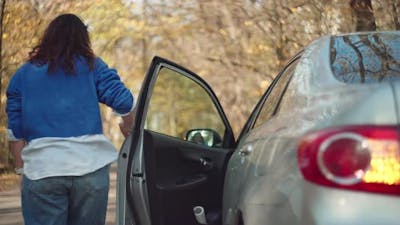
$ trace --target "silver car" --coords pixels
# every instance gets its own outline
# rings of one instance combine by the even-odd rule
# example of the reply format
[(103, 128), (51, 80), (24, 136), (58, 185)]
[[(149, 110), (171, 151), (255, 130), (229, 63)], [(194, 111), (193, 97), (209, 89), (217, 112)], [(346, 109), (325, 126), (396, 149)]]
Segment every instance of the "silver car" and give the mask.
[(326, 36), (315, 41), (294, 57), (277, 76), (254, 109), (236, 141), (231, 128), (223, 110), (211, 88), (196, 74), (174, 63), (159, 57), (154, 58), (144, 81), (137, 103), (134, 130), (121, 149), (118, 167), (117, 224), (163, 225), (222, 224), (226, 225), (333, 224), (399, 224), (400, 196), (400, 151), (399, 147), (400, 129), (400, 32), (373, 32)]

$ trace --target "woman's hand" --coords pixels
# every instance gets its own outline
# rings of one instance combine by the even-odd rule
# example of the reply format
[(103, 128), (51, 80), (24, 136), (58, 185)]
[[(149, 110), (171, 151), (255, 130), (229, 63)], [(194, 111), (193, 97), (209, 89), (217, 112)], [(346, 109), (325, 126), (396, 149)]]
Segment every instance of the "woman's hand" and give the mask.
[(121, 131), (125, 138), (129, 136), (131, 133), (133, 127), (134, 117), (134, 113), (133, 111), (128, 114), (129, 115), (123, 116), (122, 117), (122, 121), (119, 125)]

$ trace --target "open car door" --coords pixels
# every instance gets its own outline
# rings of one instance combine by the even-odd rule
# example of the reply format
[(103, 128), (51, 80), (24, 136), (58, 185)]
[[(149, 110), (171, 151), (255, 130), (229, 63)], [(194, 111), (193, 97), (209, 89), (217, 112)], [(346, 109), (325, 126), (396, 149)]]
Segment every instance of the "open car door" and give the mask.
[(193, 225), (198, 224), (193, 212), (194, 206), (202, 206), (205, 210), (208, 224), (221, 224), (222, 194), (226, 166), (235, 143), (231, 127), (215, 95), (211, 89), (199, 76), (184, 68), (174, 63), (159, 57), (155, 57), (152, 62), (144, 81), (136, 106), (136, 112), (135, 123), (132, 134), (125, 142), (121, 150), (118, 162), (117, 195), (117, 225), (133, 224), (148, 225)]

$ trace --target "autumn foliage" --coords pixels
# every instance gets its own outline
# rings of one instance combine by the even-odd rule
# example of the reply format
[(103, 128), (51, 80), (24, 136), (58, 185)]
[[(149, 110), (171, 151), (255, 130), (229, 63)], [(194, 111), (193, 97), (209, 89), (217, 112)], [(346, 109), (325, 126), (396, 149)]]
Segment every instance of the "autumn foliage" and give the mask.
[[(153, 56), (158, 55), (176, 62), (199, 74), (211, 85), (219, 98), (237, 135), (254, 106), (279, 70), (301, 47), (320, 35), (370, 29), (384, 30), (400, 28), (397, 12), (400, 10), (400, 0), (375, 1), (371, 0), (344, 1), (340, 0), (272, 0), (268, 1), (248, 0), (179, 0), (159, 1), (143, 0), (139, 1), (125, 0), (69, 0), (1, 0), (1, 61), (0, 130), (0, 167), (9, 164), (6, 135), (6, 118), (4, 110), (5, 98), (5, 89), (12, 74), (27, 58), (28, 52), (38, 43), (41, 33), (51, 19), (61, 13), (71, 12), (81, 16), (88, 25), (95, 53), (105, 59), (109, 65), (117, 69), (134, 94), (138, 94), (143, 77)], [(104, 132), (117, 146), (123, 138), (117, 127), (118, 121), (109, 110), (103, 109)]]

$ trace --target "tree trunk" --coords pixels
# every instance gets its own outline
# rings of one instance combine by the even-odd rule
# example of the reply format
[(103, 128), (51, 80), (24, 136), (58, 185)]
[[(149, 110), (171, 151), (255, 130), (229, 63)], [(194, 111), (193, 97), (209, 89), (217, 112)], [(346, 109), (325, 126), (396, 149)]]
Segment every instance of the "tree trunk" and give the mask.
[(398, 14), (399, 12), (399, 5), (398, 1), (394, 0), (392, 0), (392, 8), (393, 20), (395, 28), (395, 30), (400, 30), (400, 22)]
[[(146, 72), (146, 68), (148, 67), (148, 61), (147, 57), (148, 53), (148, 37), (146, 37), (144, 36), (141, 41), (142, 43), (142, 62), (143, 72)], [(148, 21), (147, 9), (148, 5), (147, 0), (143, 0), (142, 3), (143, 17), (143, 21), (144, 19), (146, 26)]]
[[(3, 20), (5, 8), (6, 0), (0, 0), (0, 6), (1, 4), (0, 13), (0, 93), (2, 93), (2, 79), (3, 73), (2, 56), (2, 45), (3, 27)], [(1, 99), (0, 97), (0, 104), (2, 104)]]
[[(2, 43), (3, 31), (3, 22), (4, 14), (5, 10), (6, 0), (1, 0), (0, 3), (0, 54), (0, 94), (2, 93), (3, 77), (4, 72), (3, 65)], [(5, 163), (7, 167), (10, 165), (10, 157), (11, 155), (9, 151), (4, 151), (0, 149), (0, 153), (6, 153), (9, 155), (6, 157), (0, 157), (0, 165), (4, 163)], [(1, 135), (0, 138), (0, 144), (3, 148), (4, 149), (8, 149), (7, 139), (6, 139), (5, 135)], [(0, 108), (4, 113), (4, 111), (2, 99), (0, 96)], [(0, 115), (4, 115), (1, 111)], [(3, 124), (3, 119), (0, 120)]]
[(372, 31), (376, 30), (376, 27), (375, 18), (371, 2), (373, 0), (350, 0), (350, 5), (353, 17), (355, 21), (356, 25), (356, 31)]

